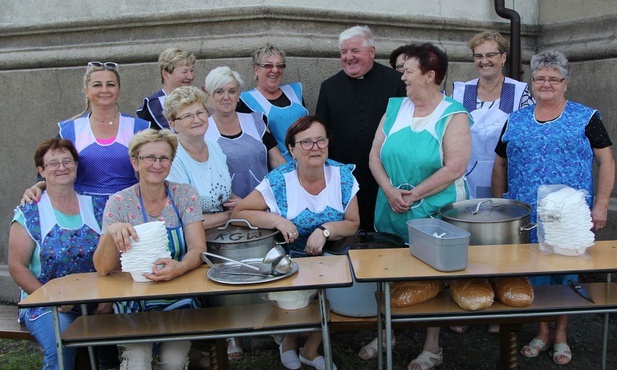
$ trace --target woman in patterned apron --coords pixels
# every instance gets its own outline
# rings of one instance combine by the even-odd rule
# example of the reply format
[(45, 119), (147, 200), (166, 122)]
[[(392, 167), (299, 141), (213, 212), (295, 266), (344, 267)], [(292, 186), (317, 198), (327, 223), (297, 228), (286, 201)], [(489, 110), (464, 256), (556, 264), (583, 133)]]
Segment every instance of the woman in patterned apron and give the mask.
[[(129, 152), (132, 164), (140, 179), (137, 184), (112, 195), (105, 208), (101, 238), (94, 256), (94, 265), (99, 274), (106, 275), (121, 268), (119, 255), (130, 248), (130, 237), (137, 241), (139, 237), (133, 226), (152, 221), (164, 221), (167, 229), (169, 250), (172, 258), (160, 258), (152, 264), (156, 266), (151, 273), (143, 273), (144, 276), (153, 281), (163, 281), (170, 280), (202, 265), (200, 253), (205, 251), (205, 236), (202, 225), (203, 217), (197, 191), (192, 185), (175, 183), (166, 181), (177, 147), (177, 136), (166, 129), (158, 131), (149, 129), (135, 135), (129, 145)], [(118, 302), (114, 304), (116, 312), (122, 313), (199, 307), (199, 302), (194, 296), (175, 300), (149, 300)], [(187, 355), (190, 347), (190, 341), (179, 341), (162, 343), (158, 362), (168, 369), (183, 369), (188, 361)], [(149, 369), (152, 358), (152, 345), (147, 343), (126, 344), (120, 369)]]
[[(463, 105), (472, 116), (474, 123), (471, 128), (472, 148), (470, 160), (466, 172), (467, 183), (469, 188), (470, 198), (492, 198), (491, 178), (495, 154), (494, 150), (499, 138), (500, 133), (510, 113), (533, 103), (533, 99), (530, 95), (528, 84), (503, 76), (502, 69), (506, 61), (508, 42), (499, 32), (484, 31), (477, 34), (468, 42), (479, 77), (467, 82), (454, 82), (452, 97)], [(468, 330), (468, 326), (450, 326), (450, 330), (456, 333), (462, 333)], [(499, 333), (499, 324), (490, 324), (488, 330), (491, 334)]]
[[(318, 116), (305, 116), (293, 123), (286, 134), (285, 143), (294, 160), (283, 165), (270, 172), (254, 191), (236, 205), (231, 218), (240, 218), (248, 220), (252, 225), (265, 228), (275, 228), (279, 230), (288, 244), (291, 257), (303, 257), (320, 255), (327, 240), (337, 240), (354, 234), (359, 226), (359, 214), (356, 194), (359, 188), (357, 181), (352, 174), (354, 166), (342, 164), (328, 159), (328, 136), (323, 122)], [(317, 352), (322, 340), (321, 332), (312, 332), (298, 354), (298, 334), (286, 335), (282, 341), (279, 348), (282, 364), (288, 369), (299, 369), (302, 363), (323, 370), (326, 360)]]
[[(407, 98), (390, 98), (386, 112), (377, 130), (369, 158), (369, 165), (379, 187), (375, 210), (375, 229), (380, 232), (393, 233), (402, 237), (408, 242), (407, 220), (430, 217), (446, 204), (467, 198), (467, 190), (463, 175), (468, 162), (471, 149), (470, 129), (470, 117), (462, 105), (441, 93), (440, 87), (447, 70), (448, 63), (446, 53), (429, 43), (408, 45), (404, 49), (405, 59), (402, 80), (406, 83)], [(439, 327), (428, 328), (422, 353), (408, 365), (408, 370), (428, 370), (443, 363), (442, 349), (439, 345)], [(364, 359), (376, 358), (378, 343), (374, 340), (360, 350), (359, 356)]]
[(227, 163), (232, 179), (232, 193), (241, 198), (247, 196), (261, 181), (269, 170), (286, 163), (277, 146), (277, 142), (267, 128), (260, 112), (248, 113), (237, 113), (236, 110), (243, 82), (238, 72), (232, 71), (228, 66), (214, 68), (205, 79), (205, 88), (210, 96), (210, 108), (212, 114), (208, 121), (208, 128), (205, 135), (207, 140), (215, 141), (219, 144), (227, 158)]
[[(94, 271), (92, 256), (98, 243), (101, 228), (102, 208), (93, 197), (77, 194), (74, 188), (78, 162), (77, 150), (69, 140), (56, 138), (45, 141), (38, 146), (34, 157), (38, 172), (46, 181), (47, 186), (39, 201), (33, 204), (25, 204), (16, 208), (9, 234), (8, 253), (8, 263), (11, 276), (21, 289), (21, 300), (52, 279), (75, 273), (90, 272)], [(50, 307), (38, 307), (19, 310), (19, 321), (25, 324), (30, 332), (44, 349), (43, 369), (58, 369), (57, 351)], [(63, 332), (81, 313), (79, 306), (59, 306), (60, 327)], [(68, 347), (64, 349), (64, 368), (68, 370), (73, 369), (76, 349)], [(93, 314), (108, 313), (112, 304), (103, 303), (91, 308)]]
[[(602, 122), (598, 111), (578, 103), (566, 100), (565, 95), (569, 82), (569, 62), (561, 52), (547, 51), (533, 56), (531, 60), (532, 88), (536, 104), (522, 109), (511, 114), (496, 150), (497, 154), (493, 172), (493, 196), (519, 200), (528, 203), (532, 208), (531, 222), (537, 222), (537, 190), (540, 185), (562, 184), (575, 189), (584, 189), (591, 196), (587, 199), (595, 232), (606, 226), (609, 202), (615, 179), (615, 163), (611, 149), (612, 143)], [(534, 357), (553, 346), (552, 358), (556, 364), (568, 364), (571, 360), (572, 354), (567, 342), (567, 315), (557, 317), (555, 331), (552, 335), (548, 322), (540, 322), (537, 336), (521, 349), (521, 354), (527, 357)], [(533, 285), (567, 284), (568, 278), (577, 279), (577, 275), (530, 276)], [(538, 243), (536, 230), (531, 230), (530, 243)], [(597, 181), (594, 185), (593, 161), (598, 165)]]

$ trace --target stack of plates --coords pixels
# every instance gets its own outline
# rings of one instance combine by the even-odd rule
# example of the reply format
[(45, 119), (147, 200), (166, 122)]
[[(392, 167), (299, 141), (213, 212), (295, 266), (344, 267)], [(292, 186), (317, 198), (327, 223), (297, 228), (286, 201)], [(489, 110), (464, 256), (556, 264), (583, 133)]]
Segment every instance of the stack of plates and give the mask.
[(145, 282), (150, 281), (141, 274), (146, 273), (152, 273), (154, 262), (160, 258), (168, 258), (171, 256), (168, 248), (168, 242), (166, 229), (164, 221), (155, 221), (134, 226), (139, 238), (138, 242), (131, 240), (131, 248), (125, 252), (120, 257), (122, 271), (129, 272), (135, 281)]
[(593, 225), (590, 210), (585, 198), (585, 192), (566, 187), (562, 189), (551, 193), (539, 201), (538, 210), (538, 219), (541, 223), (542, 227), (544, 243), (550, 245), (555, 253), (571, 255), (579, 255), (584, 253), (586, 249), (594, 244), (595, 236), (591, 229)]

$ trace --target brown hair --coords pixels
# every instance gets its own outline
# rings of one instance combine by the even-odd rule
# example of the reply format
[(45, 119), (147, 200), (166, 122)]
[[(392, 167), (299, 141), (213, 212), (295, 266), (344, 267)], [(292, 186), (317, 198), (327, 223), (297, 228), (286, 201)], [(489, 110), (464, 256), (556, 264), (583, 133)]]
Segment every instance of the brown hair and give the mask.
[(76, 149), (71, 141), (66, 139), (56, 138), (51, 138), (53, 139), (48, 139), (39, 144), (35, 151), (34, 158), (35, 165), (38, 167), (44, 167), (43, 159), (44, 155), (51, 151), (64, 150), (62, 149), (69, 151), (74, 161), (78, 163), (78, 154)]
[(295, 136), (301, 132), (305, 131), (311, 127), (313, 123), (317, 122), (323, 126), (326, 132), (326, 137), (329, 137), (328, 130), (322, 118), (316, 115), (307, 115), (296, 120), (288, 129), (285, 138), (285, 145), (288, 146), (295, 147)]
[(418, 60), (419, 68), (424, 75), (431, 70), (435, 72), (435, 84), (440, 85), (445, 77), (448, 66), (448, 59), (446, 53), (431, 43), (416, 44), (409, 44), (404, 47), (405, 60), (411, 58), (415, 58)]
[(501, 53), (507, 53), (509, 46), (508, 40), (503, 37), (499, 32), (491, 31), (483, 31), (476, 34), (469, 40), (467, 44), (473, 53), (475, 48), (487, 41), (493, 41), (497, 43)]

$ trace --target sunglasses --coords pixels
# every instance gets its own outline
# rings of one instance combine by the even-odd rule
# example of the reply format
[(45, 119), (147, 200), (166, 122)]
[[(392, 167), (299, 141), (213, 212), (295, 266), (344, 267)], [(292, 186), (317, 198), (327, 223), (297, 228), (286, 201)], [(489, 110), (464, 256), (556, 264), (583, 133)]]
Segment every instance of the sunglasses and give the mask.
[(118, 68), (118, 63), (112, 62), (108, 62), (90, 61), (92, 62), (88, 62), (87, 66), (88, 68), (93, 67), (101, 67), (106, 69), (110, 69), (117, 70)]

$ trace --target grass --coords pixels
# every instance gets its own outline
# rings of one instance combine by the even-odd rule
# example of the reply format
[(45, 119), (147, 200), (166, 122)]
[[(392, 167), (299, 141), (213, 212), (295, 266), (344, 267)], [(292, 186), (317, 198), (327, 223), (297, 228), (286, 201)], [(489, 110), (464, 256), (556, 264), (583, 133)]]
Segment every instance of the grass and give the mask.
[(42, 365), (42, 351), (39, 345), (35, 341), (19, 340), (14, 340), (0, 339), (0, 369), (7, 370), (31, 370), (40, 369)]

